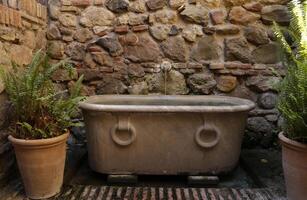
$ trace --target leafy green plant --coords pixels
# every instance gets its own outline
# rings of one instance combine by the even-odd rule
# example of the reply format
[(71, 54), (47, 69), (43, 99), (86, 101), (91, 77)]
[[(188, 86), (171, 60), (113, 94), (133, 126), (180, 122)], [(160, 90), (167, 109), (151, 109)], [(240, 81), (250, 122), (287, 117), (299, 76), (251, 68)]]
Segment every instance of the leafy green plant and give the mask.
[(277, 25), (276, 23), (274, 24), (275, 34), (279, 41), (283, 49), (284, 55), (284, 63), (287, 67), (287, 73), (279, 88), (280, 92), (278, 107), (285, 121), (283, 129), (287, 137), (294, 140), (306, 143), (307, 141), (307, 0), (300, 1), (296, 0), (292, 0), (289, 4), (289, 7), (291, 15), (291, 19), (290, 26), (286, 29)]
[(55, 137), (65, 133), (69, 127), (79, 125), (72, 122), (71, 118), (78, 112), (78, 103), (84, 98), (80, 96), (81, 85), (83, 76), (80, 77), (68, 96), (64, 95), (68, 91), (57, 91), (51, 78), (58, 69), (63, 68), (67, 70), (71, 76), (72, 72), (72, 67), (68, 64), (67, 60), (60, 61), (59, 63), (51, 64), (49, 57), (41, 51), (38, 51), (34, 56), (30, 64), (25, 68), (19, 67), (12, 63), (14, 69), (7, 71), (1, 70), (0, 73), (2, 79), (5, 85), (6, 91), (12, 105), (14, 133), (16, 137), (26, 139), (38, 139)]

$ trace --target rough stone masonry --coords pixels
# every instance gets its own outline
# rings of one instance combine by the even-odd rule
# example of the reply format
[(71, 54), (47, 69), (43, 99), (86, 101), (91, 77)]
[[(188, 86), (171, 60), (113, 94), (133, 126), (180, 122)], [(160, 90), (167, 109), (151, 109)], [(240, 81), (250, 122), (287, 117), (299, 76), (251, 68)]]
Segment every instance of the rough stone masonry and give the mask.
[[(270, 26), (274, 20), (283, 25), (288, 25), (290, 17), (286, 6), (287, 0), (259, 0), (255, 1), (241, 0), (94, 0), (49, 0), (49, 23), (47, 33), (50, 54), (54, 60), (70, 57), (75, 65), (76, 77), (84, 73), (85, 79), (83, 91), (85, 95), (104, 94), (164, 94), (166, 89), (166, 94), (182, 95), (193, 94), (210, 95), (227, 95), (246, 98), (255, 101), (258, 105), (256, 109), (250, 113), (247, 126), (247, 131), (252, 143), (269, 146), (272, 141), (279, 119), (279, 114), (275, 107), (277, 96), (274, 88), (284, 73), (284, 69), (280, 61), (279, 47)], [(63, 87), (69, 87), (75, 82), (60, 71), (59, 75), (53, 78)], [(165, 87), (165, 76), (161, 69), (162, 62), (167, 62), (172, 65), (172, 69), (167, 75), (167, 82)]]
[[(25, 0), (0, 0), (0, 64), (7, 66), (11, 59), (22, 66), (28, 64), (35, 50), (46, 46), (44, 42), (46, 37), (49, 54), (54, 61), (69, 57), (76, 68), (73, 79), (61, 70), (53, 77), (59, 88), (70, 88), (81, 74), (86, 75), (82, 93), (86, 95), (103, 94), (164, 94), (166, 89), (166, 94), (187, 95), (197, 94), (204, 95), (226, 95), (246, 98), (257, 102), (257, 108), (250, 113), (246, 131), (252, 144), (270, 145), (276, 129), (281, 120), (276, 107), (277, 96), (275, 86), (286, 72), (280, 61), (279, 47), (273, 33), (270, 28), (273, 21), (285, 26), (289, 24), (290, 16), (286, 6), (287, 0), (129, 0), (48, 0), (48, 17), (45, 5), (47, 1)], [(165, 75), (161, 68), (162, 63), (170, 64), (173, 68), (167, 74), (165, 86)], [(0, 158), (4, 145), (0, 142)], [(43, 28), (48, 22), (46, 36)], [(4, 90), (0, 83), (0, 91)]]

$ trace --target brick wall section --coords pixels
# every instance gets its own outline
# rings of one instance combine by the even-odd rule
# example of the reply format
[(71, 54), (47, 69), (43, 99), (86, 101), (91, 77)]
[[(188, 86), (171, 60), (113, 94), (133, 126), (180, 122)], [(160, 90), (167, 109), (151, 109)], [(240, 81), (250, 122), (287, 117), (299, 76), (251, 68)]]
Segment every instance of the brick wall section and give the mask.
[[(45, 48), (46, 44), (47, 9), (45, 0), (39, 2), (28, 0), (0, 0), (0, 68), (10, 68), (10, 62), (13, 61), (19, 65), (26, 65), (30, 62), (34, 52), (39, 49)], [(4, 87), (2, 82), (0, 82), (0, 186), (13, 174), (17, 172), (14, 169), (14, 157), (11, 145), (7, 140), (8, 133), (7, 129), (8, 104), (6, 95), (4, 93)]]

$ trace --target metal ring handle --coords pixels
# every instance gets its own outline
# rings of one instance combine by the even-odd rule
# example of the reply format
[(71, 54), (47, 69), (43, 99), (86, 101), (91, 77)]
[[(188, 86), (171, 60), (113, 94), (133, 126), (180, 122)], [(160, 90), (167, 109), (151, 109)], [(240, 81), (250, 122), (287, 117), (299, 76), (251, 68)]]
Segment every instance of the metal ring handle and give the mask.
[[(206, 148), (212, 148), (217, 145), (220, 139), (220, 133), (216, 128), (212, 127), (207, 127), (204, 125), (200, 127), (199, 127), (195, 134), (195, 140), (197, 144), (201, 147)], [(205, 132), (202, 134), (206, 134), (207, 131), (213, 131), (215, 134), (215, 139), (211, 142), (206, 142), (202, 140), (200, 136), (201, 136), (202, 132)]]
[(119, 124), (116, 124), (111, 130), (111, 136), (113, 141), (117, 144), (121, 146), (127, 146), (131, 144), (135, 141), (136, 137), (136, 133), (135, 129), (131, 124), (126, 130), (122, 129), (120, 129), (122, 131), (128, 131), (131, 135), (131, 137), (129, 139), (125, 140), (120, 139), (117, 135), (116, 133), (119, 128)]

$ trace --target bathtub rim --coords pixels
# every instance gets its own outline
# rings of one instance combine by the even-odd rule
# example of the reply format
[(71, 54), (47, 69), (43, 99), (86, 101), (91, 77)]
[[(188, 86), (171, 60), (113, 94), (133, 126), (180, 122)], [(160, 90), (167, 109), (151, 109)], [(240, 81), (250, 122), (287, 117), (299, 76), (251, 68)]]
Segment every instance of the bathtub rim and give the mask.
[[(255, 108), (255, 104), (253, 101), (246, 99), (234, 97), (225, 96), (209, 95), (96, 95), (87, 97), (85, 101), (79, 103), (79, 107), (83, 110), (91, 111), (104, 112), (247, 112)], [(158, 100), (162, 99), (167, 100), (165, 99), (196, 100), (219, 100), (219, 102), (231, 102), (238, 105), (216, 106), (210, 106), (202, 105), (198, 106), (184, 105), (114, 105), (100, 104), (94, 103), (103, 98), (106, 100), (117, 100), (121, 99), (130, 100), (143, 98), (144, 99), (154, 99), (154, 98)]]

